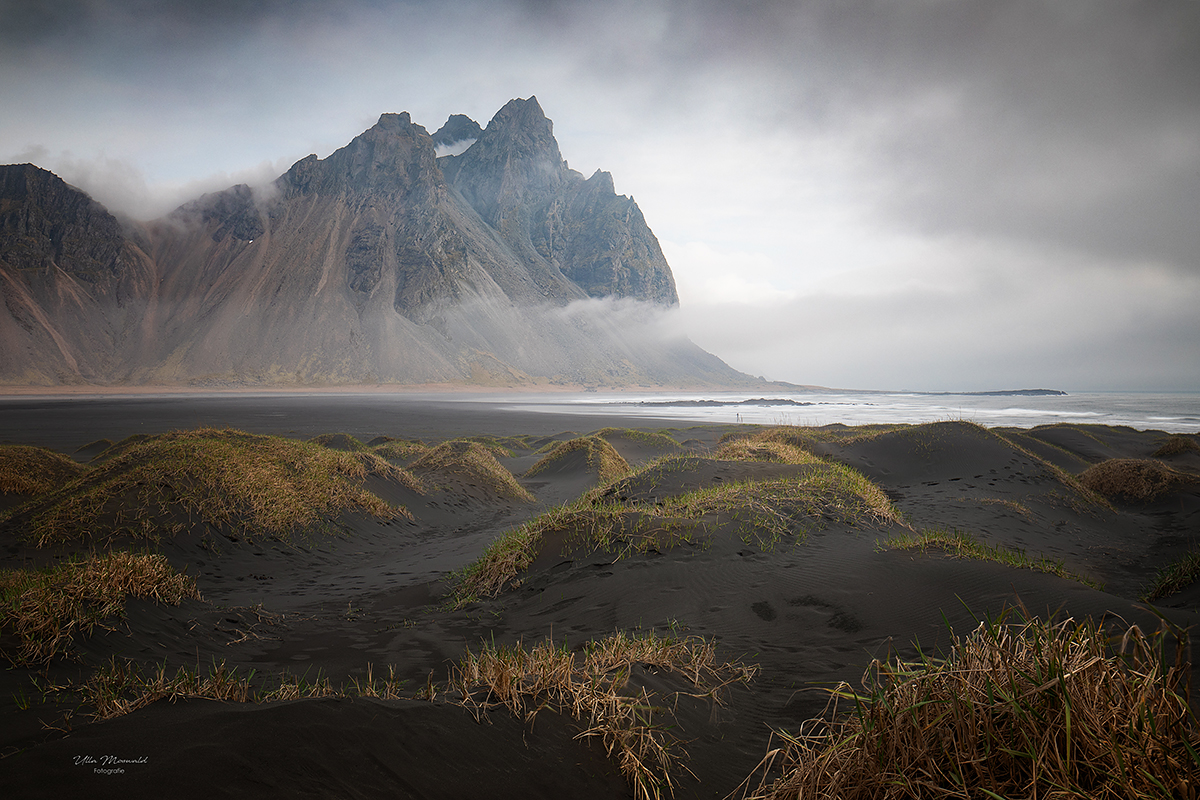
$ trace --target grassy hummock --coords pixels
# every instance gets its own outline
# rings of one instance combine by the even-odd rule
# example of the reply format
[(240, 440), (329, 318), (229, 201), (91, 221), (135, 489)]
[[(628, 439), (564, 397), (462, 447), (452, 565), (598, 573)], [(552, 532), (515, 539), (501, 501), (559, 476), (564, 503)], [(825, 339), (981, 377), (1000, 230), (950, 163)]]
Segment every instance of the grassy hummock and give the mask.
[(790, 436), (782, 429), (771, 429), (751, 436), (732, 438), (723, 442), (714, 454), (714, 458), (722, 460), (770, 462), (788, 464), (799, 464), (820, 463), (821, 459), (797, 442), (802, 441), (798, 437)]
[(1139, 503), (1151, 502), (1181, 486), (1200, 481), (1192, 476), (1175, 470), (1160, 462), (1149, 459), (1108, 459), (1086, 470), (1079, 477), (1080, 482), (1089, 489), (1103, 496), (1125, 501)]
[(175, 431), (121, 443), (106, 451), (103, 462), (78, 478), (28, 504), (6, 523), (38, 547), (76, 541), (96, 543), (123, 536), (157, 539), (180, 532), (194, 520), (248, 537), (286, 538), (294, 534), (327, 528), (340, 513), (358, 510), (386, 520), (409, 514), (404, 508), (390, 505), (363, 487), (369, 477), (384, 478), (418, 492), (423, 487), (412, 475), (371, 453), (337, 451), (315, 444), (227, 429), (206, 429)]
[[(764, 769), (781, 757), (784, 774), (772, 782), (763, 779), (753, 800), (795, 800), (812, 797), (836, 797), (845, 800), (899, 800), (903, 798), (1088, 798), (1092, 800), (1192, 797), (1200, 778), (1200, 729), (1187, 701), (1189, 672), (1185, 634), (1175, 629), (1147, 637), (1134, 625), (1114, 649), (1104, 631), (1089, 620), (1050, 623), (1036, 619), (1012, 621), (987, 621), (965, 638), (955, 637), (946, 659), (874, 661), (866, 673), (862, 694), (844, 684), (833, 691), (834, 702), (853, 702), (853, 711), (829, 720), (811, 720), (795, 732), (775, 732), (782, 743), (763, 760)], [(1174, 658), (1166, 650), (1174, 638)]]
[(501, 496), (531, 503), (537, 501), (528, 491), (520, 485), (510, 471), (498, 462), (490, 446), (474, 441), (460, 439), (445, 442), (430, 450), (411, 464), (410, 469), (420, 472), (438, 472), (456, 475), (468, 481), (475, 481)]
[(630, 465), (613, 447), (608, 441), (598, 434), (589, 436), (578, 437), (558, 444), (524, 474), (526, 478), (533, 477), (559, 463), (573, 453), (581, 453), (585, 459), (589, 470), (595, 473), (601, 482), (607, 484), (627, 474), (630, 470)]
[(696, 457), (671, 457), (653, 462), (627, 478), (595, 489), (576, 501), (544, 513), (501, 535), (478, 560), (456, 575), (455, 603), (459, 606), (500, 593), (533, 563), (549, 536), (558, 535), (566, 547), (631, 554), (690, 540), (698, 533), (724, 526), (748, 542), (754, 540), (768, 549), (787, 537), (804, 537), (807, 524), (827, 520), (852, 524), (901, 524), (898, 514), (882, 490), (852, 468), (836, 463), (815, 464), (803, 474), (768, 479), (724, 482), (684, 493), (639, 501), (622, 500), (621, 484), (650, 475), (653, 483), (660, 476), (696, 463)]
[(85, 472), (87, 468), (64, 455), (41, 447), (5, 444), (0, 446), (0, 494), (42, 495), (59, 487)]

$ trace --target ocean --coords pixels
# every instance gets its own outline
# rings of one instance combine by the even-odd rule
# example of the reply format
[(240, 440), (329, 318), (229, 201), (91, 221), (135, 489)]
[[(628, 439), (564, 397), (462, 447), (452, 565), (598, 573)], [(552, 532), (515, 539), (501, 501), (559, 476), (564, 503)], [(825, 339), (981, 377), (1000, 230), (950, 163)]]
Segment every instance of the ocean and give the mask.
[(259, 433), (306, 439), (321, 433), (347, 432), (366, 441), (379, 434), (435, 440), (478, 433), (501, 435), (595, 430), (604, 426), (653, 428), (700, 423), (738, 423), (811, 425), (927, 422), (943, 420), (969, 420), (988, 427), (1007, 426), (1026, 427), (1069, 422), (1114, 425), (1176, 433), (1200, 433), (1200, 393), (1074, 393), (1063, 396), (981, 396), (870, 392), (804, 392), (740, 394), (705, 392), (675, 393), (427, 393), (381, 390), (364, 393), (316, 392), (71, 396), (0, 396), (0, 442), (41, 445), (67, 452), (103, 437), (115, 441), (132, 434), (151, 434), (203, 426), (228, 426)]
[(815, 425), (840, 424), (915, 423), (946, 420), (968, 420), (987, 427), (1030, 427), (1059, 423), (1082, 423), (1127, 426), (1143, 430), (1155, 429), (1175, 433), (1200, 433), (1200, 393), (1126, 393), (1088, 392), (1059, 395), (995, 395), (933, 394), (906, 392), (733, 393), (596, 393), (537, 395), (495, 400), (514, 409), (571, 413), (627, 415), (632, 412), (693, 422)]

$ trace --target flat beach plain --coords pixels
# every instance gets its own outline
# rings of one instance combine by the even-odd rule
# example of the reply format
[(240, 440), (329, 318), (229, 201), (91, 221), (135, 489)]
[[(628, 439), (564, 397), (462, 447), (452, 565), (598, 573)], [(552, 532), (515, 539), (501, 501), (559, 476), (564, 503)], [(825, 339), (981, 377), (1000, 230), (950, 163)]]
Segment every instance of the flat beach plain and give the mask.
[[(530, 720), (476, 687), (470, 703), (453, 684), (467, 655), (550, 642), (572, 654), (614, 635), (715, 643), (717, 661), (748, 667), (715, 693), (646, 658), (621, 674), (621, 692), (646, 697), (644, 716), (677, 756), (671, 776), (674, 797), (726, 798), (751, 775), (773, 745), (772, 730), (793, 730), (823, 711), (840, 681), (857, 687), (873, 659), (938, 652), (986, 618), (1017, 606), (1044, 618), (1090, 617), (1120, 632), (1132, 623), (1154, 631), (1161, 615), (1182, 627), (1196, 622), (1200, 596), (1195, 584), (1150, 603), (1139, 599), (1161, 570), (1200, 544), (1200, 457), (1194, 437), (1089, 424), (990, 429), (957, 420), (909, 426), (795, 428), (774, 437), (795, 447), (730, 448), (731, 440), (763, 438), (763, 426), (680, 424), (637, 415), (625, 418), (507, 412), (496, 405), (251, 397), (221, 400), (10, 401), (1, 435), (8, 443), (48, 447), (88, 467), (81, 477), (59, 477), (60, 487), (113, 468), (126, 436), (125, 452), (172, 430), (230, 429), (280, 437), (406, 471), (419, 487), (373, 466), (359, 483), (402, 514), (384, 515), (353, 507), (337, 508), (309, 529), (256, 534), (250, 516), (217, 519), (198, 506), (184, 513), (183, 488), (131, 485), (109, 498), (84, 530), (36, 546), (38, 496), (30, 491), (4, 494), (0, 569), (42, 569), (67, 557), (116, 549), (163, 554), (173, 570), (193, 579), (200, 596), (172, 603), (132, 597), (88, 633), (79, 630), (51, 657), (0, 672), (0, 782), (7, 796), (180, 797), (627, 797), (635, 791), (588, 722), (550, 701)], [(118, 671), (243, 679), (260, 698), (286, 685), (309, 697), (252, 702), (189, 696), (185, 690), (101, 722), (79, 686)], [(547, 526), (526, 560), (491, 593), (463, 591), (460, 576), (498, 537), (590, 493), (590, 506), (621, 522), (588, 539), (583, 522)], [(1088, 469), (1115, 460), (1159, 463), (1179, 479), (1144, 497), (1096, 495), (1078, 480)], [(883, 505), (761, 490), (794, 485), (848, 467), (880, 491)], [(1006, 553), (1023, 553), (1041, 569), (963, 557), (944, 546), (900, 548), (898, 540), (932, 531), (964, 537)], [(596, 434), (628, 465), (625, 475), (601, 469), (599, 445), (569, 449), (534, 470), (558, 444)], [(436, 444), (467, 437), (459, 461), (421, 460)], [(155, 509), (137, 536), (113, 520), (137, 518), (152, 496)], [(10, 624), (0, 638), (11, 661), (21, 642)]]

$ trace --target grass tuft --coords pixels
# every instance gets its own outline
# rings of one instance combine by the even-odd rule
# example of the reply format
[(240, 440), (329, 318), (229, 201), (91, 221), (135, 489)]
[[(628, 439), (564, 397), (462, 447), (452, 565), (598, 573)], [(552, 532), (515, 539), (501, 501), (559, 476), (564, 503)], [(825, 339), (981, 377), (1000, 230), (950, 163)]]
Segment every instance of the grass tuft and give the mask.
[(1092, 800), (1192, 797), (1200, 778), (1200, 732), (1187, 702), (1190, 671), (1185, 633), (1174, 628), (1148, 637), (1132, 626), (1116, 648), (1094, 622), (1067, 620), (1054, 625), (1037, 619), (1008, 622), (987, 620), (965, 638), (954, 637), (947, 659), (874, 661), (864, 677), (862, 694), (844, 684), (832, 692), (834, 714), (838, 701), (851, 701), (854, 710), (831, 721), (811, 720), (794, 733), (776, 732), (782, 745), (769, 753), (760, 768), (782, 759), (783, 775), (768, 785), (764, 777), (753, 797), (757, 800), (789, 800), (831, 796), (847, 800), (898, 800), (902, 798), (1088, 798)]
[(607, 427), (594, 432), (592, 435), (607, 440), (613, 438), (625, 438), (645, 445), (670, 451), (677, 451), (680, 446), (679, 442), (671, 436), (663, 432), (652, 432), (638, 429)]
[(785, 441), (756, 436), (746, 438), (732, 439), (721, 445), (712, 457), (721, 460), (767, 462), (789, 464), (798, 464), (821, 463), (821, 459), (807, 450)]
[(252, 670), (240, 675), (236, 667), (227, 667), (224, 661), (213, 664), (207, 675), (196, 669), (180, 668), (170, 676), (164, 663), (148, 672), (138, 665), (127, 660), (117, 661), (115, 657), (109, 663), (99, 669), (81, 686), (76, 687), (83, 703), (93, 709), (92, 715), (99, 720), (109, 719), (127, 714), (162, 699), (170, 700), (200, 698), (245, 703), (255, 703), (338, 696), (345, 696), (345, 692), (335, 688), (327, 678), (319, 675), (313, 680), (284, 671), (267, 689)]
[(1164, 598), (1183, 590), (1200, 579), (1200, 549), (1193, 548), (1189, 551), (1160, 570), (1139, 597), (1142, 601), (1150, 602)]
[(1144, 459), (1108, 459), (1086, 470), (1079, 477), (1080, 482), (1089, 489), (1103, 496), (1131, 502), (1150, 502), (1185, 485), (1200, 482), (1195, 477), (1182, 473), (1154, 460)]
[(68, 649), (77, 630), (88, 634), (105, 620), (122, 612), (127, 596), (177, 605), (185, 598), (200, 598), (194, 580), (175, 571), (162, 555), (115, 551), (66, 562), (53, 568), (36, 570), (0, 570), (0, 628), (14, 632), (18, 642), (17, 651), (4, 653), (13, 664), (28, 665), (45, 662)]
[(392, 506), (362, 487), (369, 477), (385, 478), (420, 493), (422, 486), (411, 474), (370, 453), (331, 450), (320, 445), (226, 429), (196, 429), (131, 440), (115, 445), (103, 462), (71, 482), (27, 505), (7, 522), (38, 546), (81, 540), (110, 540), (121, 535), (153, 539), (184, 530), (183, 517), (250, 537), (261, 536), (285, 539), (293, 534), (328, 528), (343, 511), (362, 511), (383, 519), (412, 516), (404, 508)]
[(457, 475), (469, 481), (477, 481), (498, 495), (529, 503), (536, 502), (535, 498), (519, 484), (511, 472), (498, 462), (491, 449), (483, 444), (468, 440), (452, 440), (439, 445), (423, 455), (410, 465), (411, 470), (425, 472), (439, 472)]
[(1086, 576), (1068, 571), (1063, 561), (1049, 559), (1043, 554), (1031, 559), (1024, 550), (993, 545), (978, 541), (965, 532), (959, 530), (929, 529), (919, 532), (893, 534), (882, 543), (891, 549), (914, 550), (924, 551), (932, 547), (941, 548), (951, 552), (958, 557), (990, 561), (1021, 569), (1030, 569), (1077, 581), (1097, 590), (1103, 590), (1104, 585)]
[(589, 644), (580, 654), (547, 640), (530, 648), (484, 644), (478, 653), (469, 652), (451, 673), (450, 685), (459, 692), (462, 704), (482, 711), (499, 704), (530, 723), (545, 707), (575, 717), (585, 726), (580, 738), (598, 737), (630, 783), (635, 799), (654, 800), (673, 793), (674, 777), (686, 756), (679, 742), (658, 719), (669, 715), (666, 701), (642, 687), (632, 691), (628, 684), (633, 668), (638, 665), (683, 676), (699, 694), (720, 703), (723, 688), (751, 680), (757, 668), (739, 663), (718, 663), (715, 642), (697, 637), (617, 634)]
[(1200, 452), (1200, 446), (1192, 435), (1181, 434), (1172, 434), (1167, 437), (1152, 455), (1157, 458), (1173, 456), (1191, 452)]

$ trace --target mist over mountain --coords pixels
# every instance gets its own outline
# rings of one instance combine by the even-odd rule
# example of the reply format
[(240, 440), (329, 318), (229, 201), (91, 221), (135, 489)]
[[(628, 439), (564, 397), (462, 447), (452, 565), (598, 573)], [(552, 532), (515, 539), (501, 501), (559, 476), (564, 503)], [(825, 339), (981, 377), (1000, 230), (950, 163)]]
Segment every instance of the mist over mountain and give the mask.
[(299, 385), (455, 383), (536, 387), (549, 384), (604, 386), (747, 386), (760, 382), (732, 369), (673, 330), (668, 311), (678, 304), (675, 282), (661, 249), (633, 199), (616, 194), (611, 174), (599, 171), (587, 178), (568, 167), (536, 98), (507, 103), (484, 128), (458, 114), (432, 135), (405, 114), (383, 114), (375, 125), (326, 158), (306, 156), (264, 189), (240, 185), (200, 197), (151, 222), (120, 220), (82, 192), (32, 164), (0, 166), (0, 343), (0, 383), (40, 385)]

